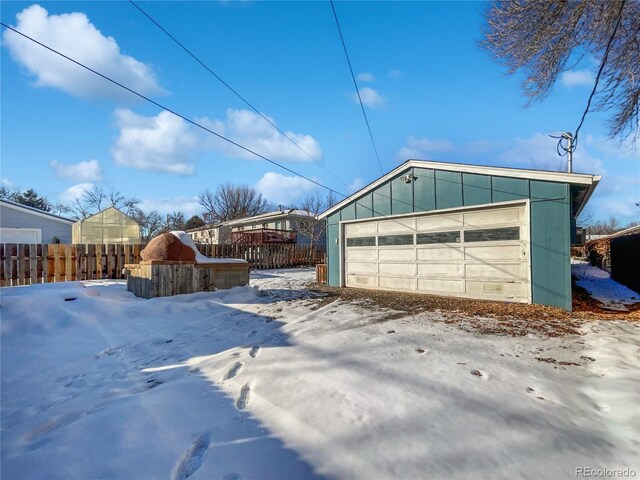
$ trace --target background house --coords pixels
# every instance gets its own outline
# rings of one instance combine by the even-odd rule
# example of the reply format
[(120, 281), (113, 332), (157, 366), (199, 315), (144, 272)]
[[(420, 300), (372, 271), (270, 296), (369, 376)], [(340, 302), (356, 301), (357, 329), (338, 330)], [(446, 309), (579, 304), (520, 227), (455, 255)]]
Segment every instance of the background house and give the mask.
[(46, 212), (42, 210), (27, 206), (7, 200), (1, 199), (0, 204), (0, 243), (71, 243), (73, 220)]
[(140, 234), (140, 225), (133, 219), (114, 207), (110, 207), (73, 224), (73, 243), (80, 244), (137, 244), (141, 243)]
[(472, 298), (542, 304), (571, 309), (571, 280), (570, 247), (577, 217), (600, 180), (598, 176), (579, 174), (410, 160), (321, 214), (328, 221), (327, 234), (328, 283), (333, 286), (399, 290)]
[(187, 230), (186, 233), (197, 243), (219, 244), (230, 243), (227, 238), (230, 237), (230, 233), (231, 229), (223, 224), (216, 224), (218, 225), (205, 226)]
[(230, 237), (226, 243), (243, 244), (280, 244), (284, 243), (301, 244), (308, 244), (313, 243), (317, 245), (320, 238), (320, 244), (324, 244), (324, 220), (319, 220), (310, 212), (294, 209), (280, 210), (250, 217), (224, 222), (224, 225), (231, 229)]

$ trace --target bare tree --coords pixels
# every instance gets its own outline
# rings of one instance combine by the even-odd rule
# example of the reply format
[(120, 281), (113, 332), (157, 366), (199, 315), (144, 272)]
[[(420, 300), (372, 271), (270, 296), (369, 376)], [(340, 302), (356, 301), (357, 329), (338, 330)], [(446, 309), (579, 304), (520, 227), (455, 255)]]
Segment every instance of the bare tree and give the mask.
[(331, 192), (325, 197), (317, 193), (312, 193), (305, 196), (300, 203), (299, 209), (311, 213), (309, 220), (299, 220), (297, 226), (297, 231), (309, 239), (313, 251), (323, 237), (326, 229), (326, 221), (318, 221), (317, 216), (325, 210), (336, 203), (335, 198)]
[[(627, 0), (612, 1), (592, 0), (562, 1), (532, 0), (517, 0), (505, 2), (494, 0), (486, 13), (486, 23), (482, 45), (497, 59), (507, 67), (509, 74), (521, 73), (525, 75), (523, 86), (525, 94), (530, 100), (543, 99), (550, 93), (559, 76), (565, 71), (573, 67), (569, 62), (587, 56), (597, 60), (597, 65), (593, 69), (595, 98), (600, 110), (611, 110), (610, 131), (611, 136), (620, 135), (622, 139), (632, 135), (636, 141), (640, 128), (640, 2)], [(596, 91), (595, 80), (600, 80)]]
[(186, 218), (183, 212), (175, 211), (167, 215), (166, 228), (169, 231), (181, 231), (186, 229), (185, 224), (186, 226)]
[(145, 212), (137, 208), (136, 208), (128, 214), (140, 225), (140, 237), (143, 243), (147, 243), (151, 239), (157, 235), (166, 231), (166, 227), (161, 215), (157, 211)]
[(267, 203), (260, 193), (248, 185), (243, 185), (237, 186), (227, 183), (228, 184), (219, 185), (214, 194), (207, 189), (199, 197), (199, 203), (205, 210), (203, 214), (203, 218), (206, 223), (210, 225), (230, 220), (249, 217), (261, 214), (267, 212)]
[(69, 203), (56, 206), (60, 211), (70, 215), (78, 219), (83, 219), (104, 209), (110, 207), (114, 207), (122, 211), (129, 216), (133, 216), (138, 213), (137, 206), (141, 201), (134, 197), (126, 197), (118, 191), (112, 188), (107, 191), (96, 185), (94, 188), (83, 193), (81, 197)]

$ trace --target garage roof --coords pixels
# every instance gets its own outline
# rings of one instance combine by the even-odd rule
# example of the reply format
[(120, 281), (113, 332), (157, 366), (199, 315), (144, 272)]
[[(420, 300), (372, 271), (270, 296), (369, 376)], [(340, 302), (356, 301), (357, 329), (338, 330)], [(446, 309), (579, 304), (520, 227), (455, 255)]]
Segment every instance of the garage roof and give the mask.
[(541, 170), (522, 169), (516, 168), (475, 165), (456, 163), (447, 163), (423, 160), (410, 159), (368, 185), (359, 190), (319, 215), (320, 220), (339, 210), (352, 201), (367, 193), (411, 167), (495, 176), (564, 183), (571, 184), (572, 205), (573, 215), (577, 217), (602, 177), (597, 175)]

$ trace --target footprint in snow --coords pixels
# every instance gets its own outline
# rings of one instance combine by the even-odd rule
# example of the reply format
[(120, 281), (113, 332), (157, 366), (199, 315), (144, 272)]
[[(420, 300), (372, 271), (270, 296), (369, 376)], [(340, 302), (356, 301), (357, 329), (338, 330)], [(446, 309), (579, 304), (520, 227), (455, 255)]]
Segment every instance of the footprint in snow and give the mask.
[(252, 347), (249, 353), (249, 354), (252, 358), (256, 358), (258, 355), (260, 351), (260, 346), (259, 346), (256, 345)]
[(255, 336), (257, 334), (257, 330), (252, 330), (247, 336), (247, 338), (251, 338)]
[(185, 480), (193, 475), (201, 466), (203, 462), (210, 444), (210, 436), (209, 433), (199, 436), (183, 454), (173, 470), (171, 480)]
[(233, 366), (225, 375), (223, 379), (223, 381), (231, 379), (237, 376), (243, 366), (243, 362), (236, 362)]
[(250, 386), (246, 383), (242, 388), (240, 393), (240, 397), (238, 399), (236, 405), (238, 409), (244, 409), (247, 407), (250, 400), (251, 390)]

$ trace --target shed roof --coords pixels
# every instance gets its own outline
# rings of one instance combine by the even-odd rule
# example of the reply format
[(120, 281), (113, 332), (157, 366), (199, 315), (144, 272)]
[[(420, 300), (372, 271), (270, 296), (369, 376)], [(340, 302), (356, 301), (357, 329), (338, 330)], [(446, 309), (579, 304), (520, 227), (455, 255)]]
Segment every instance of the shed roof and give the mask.
[(446, 171), (466, 173), (545, 181), (569, 184), (576, 188), (571, 188), (573, 211), (574, 216), (578, 215), (602, 177), (597, 175), (552, 171), (476, 165), (410, 159), (368, 185), (359, 190), (319, 215), (318, 218), (322, 219), (341, 209), (349, 203), (373, 190), (384, 182), (393, 178), (407, 169), (412, 167)]

